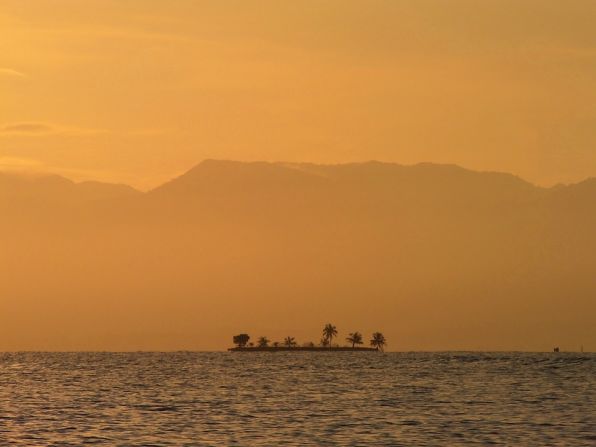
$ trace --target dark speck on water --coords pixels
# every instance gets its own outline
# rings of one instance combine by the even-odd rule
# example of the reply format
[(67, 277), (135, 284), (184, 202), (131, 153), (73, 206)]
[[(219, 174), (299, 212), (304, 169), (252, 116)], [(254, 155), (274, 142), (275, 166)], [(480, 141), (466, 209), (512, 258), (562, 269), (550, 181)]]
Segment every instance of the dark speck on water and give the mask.
[(519, 446), (596, 446), (595, 396), (596, 355), (563, 353), (335, 353), (179, 353), (0, 353), (0, 446), (230, 446), (419, 446), (496, 445)]

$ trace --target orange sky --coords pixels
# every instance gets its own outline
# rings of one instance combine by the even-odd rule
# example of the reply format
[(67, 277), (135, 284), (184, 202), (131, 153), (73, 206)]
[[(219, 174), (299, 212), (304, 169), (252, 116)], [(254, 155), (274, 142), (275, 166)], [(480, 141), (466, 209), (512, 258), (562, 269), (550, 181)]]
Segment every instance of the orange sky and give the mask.
[(184, 171), (205, 158), (331, 162), (377, 159), (409, 164), (421, 161), (456, 163), (473, 169), (510, 171), (541, 185), (577, 181), (596, 174), (596, 2), (587, 0), (399, 1), (245, 1), (65, 0), (43, 1), (0, 0), (0, 169), (28, 169), (57, 172), (72, 178), (125, 182), (146, 190)]

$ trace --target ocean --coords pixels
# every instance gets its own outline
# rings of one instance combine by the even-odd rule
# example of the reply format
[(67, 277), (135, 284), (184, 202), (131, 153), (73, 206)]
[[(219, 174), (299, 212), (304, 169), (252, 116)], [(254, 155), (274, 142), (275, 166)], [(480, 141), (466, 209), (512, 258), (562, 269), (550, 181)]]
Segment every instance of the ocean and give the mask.
[(596, 353), (474, 353), (458, 352), (432, 353), (310, 353), (197, 353), (193, 352), (149, 353), (0, 353), (0, 445), (5, 446), (422, 446), (495, 445), (520, 446), (596, 446)]

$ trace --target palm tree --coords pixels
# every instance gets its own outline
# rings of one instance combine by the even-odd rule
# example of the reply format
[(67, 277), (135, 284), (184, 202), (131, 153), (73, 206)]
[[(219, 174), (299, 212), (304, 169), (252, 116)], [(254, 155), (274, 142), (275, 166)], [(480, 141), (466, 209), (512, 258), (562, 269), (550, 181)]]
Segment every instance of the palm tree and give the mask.
[(276, 341), (274, 342), (273, 342), (272, 346), (277, 348), (278, 346), (279, 348), (280, 342)]
[(284, 339), (284, 345), (290, 348), (295, 347), (297, 344), (294, 337), (291, 337), (289, 336)]
[(370, 340), (370, 344), (372, 347), (376, 347), (379, 351), (383, 352), (384, 348), (384, 347), (387, 343), (385, 338), (383, 334), (379, 332), (376, 332), (372, 334), (372, 339)]
[(260, 336), (257, 342), (257, 346), (261, 348), (268, 347), (269, 345), (269, 341), (266, 337), (262, 336), (261, 338)]
[(323, 334), (325, 339), (329, 341), (329, 347), (331, 347), (332, 338), (337, 335), (338, 332), (335, 326), (330, 323), (329, 323), (327, 324), (326, 324), (323, 330)]
[(355, 333), (350, 333), (346, 340), (347, 341), (352, 344), (352, 348), (354, 348), (356, 344), (363, 344), (363, 341), (362, 334), (358, 332), (353, 332)]

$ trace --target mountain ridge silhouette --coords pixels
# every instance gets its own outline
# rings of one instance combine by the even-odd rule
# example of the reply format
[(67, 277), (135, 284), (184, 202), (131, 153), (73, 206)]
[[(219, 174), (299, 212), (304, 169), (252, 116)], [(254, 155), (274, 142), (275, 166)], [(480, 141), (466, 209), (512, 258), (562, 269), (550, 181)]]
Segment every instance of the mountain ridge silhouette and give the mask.
[[(330, 164), (275, 162), (245, 162), (241, 161), (206, 159), (179, 176), (145, 192), (145, 194), (157, 193), (173, 187), (179, 183), (191, 184), (201, 180), (217, 180), (217, 174), (226, 175), (230, 173), (245, 175), (244, 180), (254, 179), (259, 175), (275, 176), (279, 181), (283, 174), (296, 178), (324, 178), (337, 181), (345, 180), (357, 175), (358, 180), (371, 181), (375, 175), (386, 180), (391, 176), (402, 181), (414, 178), (427, 178), (429, 175), (434, 182), (460, 178), (467, 181), (480, 180), (491, 181), (498, 184), (545, 191), (560, 189), (579, 188), (596, 188), (596, 177), (591, 177), (575, 183), (556, 185), (552, 187), (544, 187), (535, 185), (514, 174), (496, 171), (476, 171), (453, 164), (444, 164), (425, 162), (409, 165), (376, 161)], [(112, 189), (114, 196), (129, 195), (142, 192), (126, 184), (95, 181), (75, 182), (61, 175), (49, 173), (38, 173), (34, 175), (8, 171), (0, 171), (0, 192), (6, 193), (8, 189), (19, 189), (26, 185), (32, 190), (36, 186), (46, 189), (48, 185), (77, 188), (82, 189), (94, 185), (98, 188)]]

